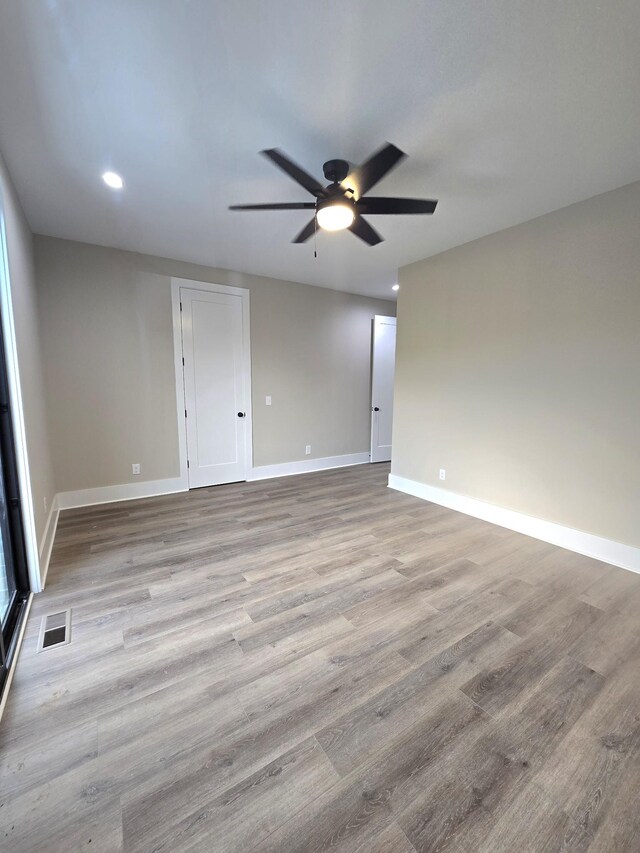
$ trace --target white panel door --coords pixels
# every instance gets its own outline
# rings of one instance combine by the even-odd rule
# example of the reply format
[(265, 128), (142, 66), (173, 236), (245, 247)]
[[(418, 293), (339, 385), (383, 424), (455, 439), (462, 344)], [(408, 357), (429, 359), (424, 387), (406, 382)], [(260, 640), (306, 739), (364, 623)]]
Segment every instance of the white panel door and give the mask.
[(393, 402), (395, 363), (396, 333), (396, 318), (375, 315), (373, 326), (372, 361), (371, 441), (371, 462), (382, 462), (391, 460), (392, 438)]
[(200, 487), (245, 480), (247, 475), (250, 433), (249, 412), (249, 368), (247, 315), (243, 302), (246, 297), (219, 292), (181, 288), (183, 364), (189, 488)]

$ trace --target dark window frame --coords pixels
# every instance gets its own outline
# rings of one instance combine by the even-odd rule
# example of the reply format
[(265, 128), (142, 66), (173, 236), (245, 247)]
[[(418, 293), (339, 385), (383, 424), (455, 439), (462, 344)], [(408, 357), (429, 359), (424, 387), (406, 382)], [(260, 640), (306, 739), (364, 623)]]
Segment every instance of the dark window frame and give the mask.
[(5, 560), (7, 573), (11, 573), (11, 582), (14, 587), (0, 635), (0, 693), (1, 697), (16, 651), (18, 636), (25, 616), (30, 590), (19, 482), (6, 355), (3, 329), (0, 323), (0, 475), (6, 501), (6, 517), (1, 520), (5, 542)]

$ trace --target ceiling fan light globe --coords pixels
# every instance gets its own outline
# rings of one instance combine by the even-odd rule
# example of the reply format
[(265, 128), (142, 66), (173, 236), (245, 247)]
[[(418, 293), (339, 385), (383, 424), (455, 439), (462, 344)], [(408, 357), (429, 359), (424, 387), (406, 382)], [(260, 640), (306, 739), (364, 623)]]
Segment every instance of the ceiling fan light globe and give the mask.
[(323, 230), (332, 231), (336, 231), (346, 229), (353, 223), (354, 217), (354, 211), (352, 207), (346, 204), (339, 204), (325, 205), (317, 211), (317, 223)]

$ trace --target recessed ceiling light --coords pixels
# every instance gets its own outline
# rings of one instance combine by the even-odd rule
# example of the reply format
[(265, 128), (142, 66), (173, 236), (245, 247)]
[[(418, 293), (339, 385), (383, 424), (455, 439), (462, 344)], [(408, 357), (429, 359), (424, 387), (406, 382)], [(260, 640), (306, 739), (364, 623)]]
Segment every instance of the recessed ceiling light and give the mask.
[(392, 286), (392, 290), (394, 291), (398, 291), (400, 286), (398, 285), (400, 284), (395, 284)]
[(106, 185), (113, 189), (121, 189), (123, 186), (123, 179), (115, 172), (108, 171), (102, 174), (102, 178)]

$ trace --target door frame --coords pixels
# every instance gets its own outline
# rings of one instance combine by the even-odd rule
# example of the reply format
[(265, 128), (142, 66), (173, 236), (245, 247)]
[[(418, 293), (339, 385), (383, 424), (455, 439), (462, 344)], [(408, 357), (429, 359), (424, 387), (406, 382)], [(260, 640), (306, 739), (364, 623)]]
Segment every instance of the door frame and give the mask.
[[(371, 463), (377, 464), (378, 460), (374, 461), (374, 433), (377, 428), (373, 425), (378, 423), (374, 411), (374, 399), (373, 395), (374, 389), (375, 349), (376, 328), (386, 323), (397, 328), (397, 317), (388, 315), (379, 315), (375, 314), (372, 320), (371, 327), (371, 366), (370, 389), (370, 440), (369, 459)], [(394, 370), (393, 389), (395, 394), (395, 350), (394, 353)]]
[(36, 530), (34, 506), (27, 446), (26, 428), (23, 404), (12, 296), (6, 220), (3, 194), (0, 187), (0, 301), (2, 329), (4, 338), (5, 355), (14, 440), (23, 529), (27, 560), (29, 585), (32, 592), (39, 592), (43, 589), (40, 564), (40, 551)]
[(172, 315), (177, 425), (178, 433), (180, 476), (184, 489), (189, 491), (187, 434), (185, 420), (186, 407), (183, 365), (183, 350), (180, 288), (238, 296), (242, 298), (243, 321), (243, 357), (244, 378), (247, 396), (245, 439), (246, 479), (249, 480), (253, 465), (253, 435), (251, 373), (250, 299), (249, 289), (181, 278), (171, 277)]

